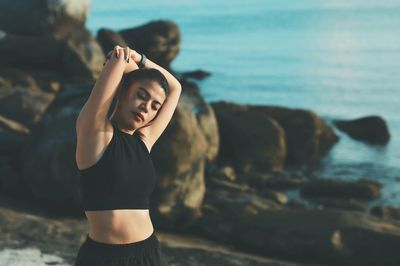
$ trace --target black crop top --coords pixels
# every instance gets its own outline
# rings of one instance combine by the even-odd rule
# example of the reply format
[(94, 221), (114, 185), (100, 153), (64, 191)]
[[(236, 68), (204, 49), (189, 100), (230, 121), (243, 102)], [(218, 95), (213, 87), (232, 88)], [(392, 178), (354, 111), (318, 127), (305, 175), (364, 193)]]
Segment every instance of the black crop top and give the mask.
[(149, 198), (155, 186), (157, 178), (156, 173), (151, 156), (146, 146), (139, 136), (136, 130), (133, 136), (118, 129), (111, 121), (114, 129), (113, 137), (99, 160), (93, 165), (82, 170), (78, 169), (81, 195), (83, 209), (86, 211), (93, 210), (134, 209), (149, 209)]

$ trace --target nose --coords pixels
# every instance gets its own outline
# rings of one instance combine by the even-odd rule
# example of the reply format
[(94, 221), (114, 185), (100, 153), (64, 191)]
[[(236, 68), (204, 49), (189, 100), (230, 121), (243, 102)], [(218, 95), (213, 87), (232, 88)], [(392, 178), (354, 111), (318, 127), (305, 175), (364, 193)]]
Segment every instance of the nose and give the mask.
[(145, 112), (146, 112), (147, 114), (148, 108), (150, 108), (150, 102), (148, 102), (150, 101), (146, 102), (141, 105), (141, 109)]

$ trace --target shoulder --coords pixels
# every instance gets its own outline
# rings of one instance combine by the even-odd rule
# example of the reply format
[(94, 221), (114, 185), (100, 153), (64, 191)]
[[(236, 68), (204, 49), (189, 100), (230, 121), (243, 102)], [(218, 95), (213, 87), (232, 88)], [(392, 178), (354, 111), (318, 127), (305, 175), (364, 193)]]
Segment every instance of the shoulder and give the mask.
[(106, 149), (110, 143), (115, 133), (112, 124), (109, 122), (105, 122), (104, 129), (97, 129), (90, 127), (83, 127), (77, 128), (77, 137), (76, 158), (76, 162), (79, 170), (85, 169), (95, 164), (102, 156)]

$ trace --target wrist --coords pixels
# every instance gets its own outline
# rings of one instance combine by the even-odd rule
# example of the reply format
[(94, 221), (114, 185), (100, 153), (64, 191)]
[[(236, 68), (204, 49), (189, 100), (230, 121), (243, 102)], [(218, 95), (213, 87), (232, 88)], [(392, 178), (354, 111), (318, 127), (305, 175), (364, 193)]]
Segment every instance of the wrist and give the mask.
[(141, 56), (138, 52), (134, 51), (133, 59), (136, 64), (139, 64), (141, 59)]
[(144, 53), (142, 53), (140, 54), (141, 58), (139, 64), (138, 62), (138, 67), (141, 68), (145, 68), (145, 63), (146, 65), (147, 58)]

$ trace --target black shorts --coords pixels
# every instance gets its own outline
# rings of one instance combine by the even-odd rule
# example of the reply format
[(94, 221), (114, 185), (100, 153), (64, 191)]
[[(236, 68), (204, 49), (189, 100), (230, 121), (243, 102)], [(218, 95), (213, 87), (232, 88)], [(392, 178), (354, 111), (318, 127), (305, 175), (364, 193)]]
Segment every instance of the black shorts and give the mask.
[(78, 250), (78, 252), (74, 266), (165, 266), (162, 257), (160, 244), (154, 230), (153, 232), (148, 238), (136, 242), (121, 244), (104, 243), (95, 241), (89, 237), (89, 234), (86, 235), (86, 239)]

